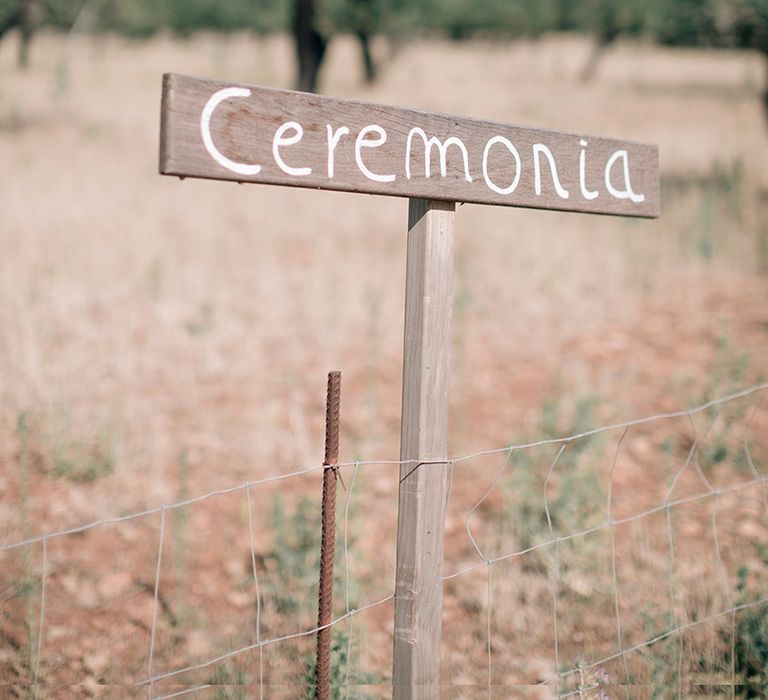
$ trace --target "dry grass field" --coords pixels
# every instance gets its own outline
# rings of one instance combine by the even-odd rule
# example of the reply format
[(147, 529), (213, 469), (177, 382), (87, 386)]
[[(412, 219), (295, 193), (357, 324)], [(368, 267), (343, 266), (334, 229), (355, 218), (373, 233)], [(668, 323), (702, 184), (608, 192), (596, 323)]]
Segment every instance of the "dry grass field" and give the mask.
[[(398, 459), (406, 200), (165, 178), (156, 174), (161, 74), (168, 71), (288, 88), (293, 58), (287, 38), (198, 36), (190, 40), (42, 37), (34, 46), (30, 70), (17, 73), (12, 38), (0, 47), (0, 543), (8, 543), (319, 465), (321, 460), (325, 376), (331, 368), (344, 371), (341, 458), (346, 462)], [(660, 144), (664, 215), (653, 222), (475, 206), (458, 209), (450, 450), (454, 457), (700, 404), (765, 379), (768, 369), (768, 236), (767, 125), (757, 96), (764, 66), (753, 54), (672, 50), (626, 44), (609, 51), (592, 83), (577, 79), (591, 48), (586, 38), (562, 36), (510, 43), (417, 41), (391, 52), (381, 44), (382, 76), (373, 87), (363, 87), (354, 42), (334, 40), (322, 82), (327, 94)], [(551, 538), (543, 494), (558, 533), (577, 532), (614, 517), (627, 523), (469, 571), (445, 582), (444, 697), (486, 697), (489, 647), (495, 698), (524, 696), (524, 688), (615, 653), (617, 626), (624, 649), (737, 604), (766, 589), (766, 511), (763, 485), (728, 491), (768, 472), (768, 409), (753, 396), (729, 403), (705, 435), (712, 411), (573, 442), (547, 481), (553, 446), (514, 452), (497, 481), (505, 453), (455, 465), (445, 544), (447, 574), (482, 562), (467, 535), (468, 513), (495, 484), (468, 523), (487, 559), (527, 549)], [(257, 613), (261, 640), (312, 628), (320, 474), (316, 472), (46, 542), (44, 577), (42, 543), (0, 552), (0, 674), (10, 697), (34, 696), (30, 683), (38, 675), (37, 697), (146, 697), (137, 680), (211, 659), (254, 642)], [(758, 606), (665, 637), (651, 647), (567, 677), (559, 689), (624, 684), (617, 698), (730, 693), (739, 662), (731, 630), (768, 622)], [(338, 614), (392, 595), (398, 466), (345, 467), (339, 518), (348, 500), (349, 576), (340, 557)], [(255, 697), (261, 660), (268, 697), (305, 697), (301, 679), (314, 637), (264, 647), (154, 684), (152, 698), (203, 683), (200, 698)], [(358, 686), (349, 697), (382, 697), (390, 678), (392, 606), (388, 601), (337, 625), (337, 672)], [(709, 483), (717, 495), (631, 520), (666, 500), (696, 495)], [(258, 607), (250, 557), (249, 513), (262, 589)], [(162, 529), (161, 594), (153, 601)], [(555, 684), (530, 690), (532, 698), (557, 695)], [(741, 565), (749, 569), (744, 587), (737, 589)], [(746, 431), (754, 467), (741, 446)], [(560, 613), (553, 626), (553, 589)]]

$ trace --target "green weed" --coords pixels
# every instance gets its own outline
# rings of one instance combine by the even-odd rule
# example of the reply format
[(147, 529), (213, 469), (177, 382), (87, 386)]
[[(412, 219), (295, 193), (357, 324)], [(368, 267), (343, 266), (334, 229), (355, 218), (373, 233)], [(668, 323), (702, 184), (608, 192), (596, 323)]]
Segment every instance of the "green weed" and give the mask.
[[(291, 628), (280, 629), (282, 620), (290, 620), (293, 625), (300, 619), (316, 620), (320, 549), (320, 505), (303, 497), (292, 510), (287, 508), (283, 497), (278, 495), (274, 502), (271, 520), (273, 539), (270, 551), (264, 556), (265, 566), (269, 574), (265, 581), (265, 605), (273, 608), (277, 615), (276, 634), (295, 630)], [(331, 670), (332, 698), (338, 697), (346, 683), (358, 685), (377, 682), (373, 676), (362, 674), (355, 668), (348, 651), (358, 648), (354, 644), (350, 647), (347, 631), (334, 629), (332, 639)], [(307, 697), (314, 697), (315, 669), (315, 656), (311, 653), (303, 653), (287, 644), (280, 645), (287, 660), (298, 665), (307, 688)], [(342, 548), (337, 546), (334, 579), (334, 590), (337, 600), (345, 595), (345, 583)], [(346, 594), (352, 608), (357, 607), (358, 583), (350, 580), (350, 589)], [(355, 544), (354, 531), (348, 534), (350, 548)], [(350, 510), (350, 522), (355, 513)], [(337, 507), (343, 507), (340, 499)]]
[[(30, 547), (24, 547), (22, 551), (22, 569), (20, 575), (12, 584), (15, 596), (23, 605), (26, 642), (20, 645), (20, 666), (30, 675), (36, 664), (35, 651), (37, 647), (37, 622), (36, 607), (41, 583), (40, 576), (35, 574)], [(31, 463), (30, 423), (28, 414), (22, 412), (17, 417), (17, 425), (16, 429), (19, 445), (19, 454), (20, 525), (23, 538), (29, 536), (29, 484)], [(30, 698), (36, 694), (30, 685), (27, 692)]]
[[(706, 414), (710, 420), (717, 419), (705, 442), (698, 449), (699, 463), (705, 471), (709, 470), (718, 465), (729, 461), (739, 468), (746, 469), (748, 466), (741, 443), (733, 443), (733, 436), (739, 432), (739, 426), (744, 423), (746, 406), (735, 403), (726, 408), (715, 406), (707, 410)], [(716, 357), (713, 371), (709, 375), (707, 384), (703, 391), (693, 402), (701, 404), (733, 392), (743, 387), (748, 380), (750, 361), (749, 354), (738, 350), (733, 346), (728, 327), (724, 325), (716, 342)]]
[(209, 683), (215, 687), (215, 700), (246, 700), (250, 696), (247, 692), (249, 684), (248, 677), (240, 665), (235, 662), (223, 664), (217, 668)]
[(202, 336), (208, 334), (213, 331), (215, 324), (215, 306), (210, 302), (204, 302), (199, 307), (196, 314), (188, 319), (185, 323), (185, 328), (190, 335), (195, 336)]
[(741, 388), (746, 380), (750, 362), (749, 354), (736, 349), (733, 344), (728, 325), (724, 324), (716, 341), (716, 354), (714, 370), (710, 375), (708, 385), (702, 398), (707, 401), (721, 395), (729, 393)]
[(38, 451), (45, 456), (45, 460), (49, 465), (50, 476), (80, 483), (92, 482), (110, 475), (114, 472), (116, 461), (116, 432), (113, 417), (109, 417), (102, 423), (91, 430), (84, 432), (77, 426), (71, 413), (65, 408), (60, 408), (51, 418), (53, 427), (48, 433), (30, 434), (30, 440), (34, 439), (38, 444)]
[[(602, 450), (599, 438), (593, 437), (574, 441), (561, 454), (547, 494), (547, 502), (552, 529), (556, 534), (565, 535), (595, 524), (604, 517), (605, 493), (595, 466)], [(527, 549), (539, 542), (551, 539), (550, 524), (544, 504), (542, 465), (536, 461), (533, 453), (527, 450), (513, 453), (511, 473), (502, 488), (505, 504), (504, 517), (509, 519), (515, 538), (515, 547)], [(544, 403), (537, 435), (544, 439), (552, 439), (583, 432), (595, 424), (595, 409), (600, 401), (594, 397), (584, 397), (576, 401), (570, 417), (565, 415), (560, 400), (550, 400)]]
[(725, 248), (726, 240), (721, 231), (728, 230), (728, 224), (742, 221), (744, 207), (743, 202), (745, 191), (744, 162), (738, 158), (728, 162), (715, 162), (709, 172), (698, 175), (663, 175), (662, 180), (662, 197), (664, 201), (675, 201), (687, 197), (698, 203), (698, 221), (693, 227), (686, 221), (686, 226), (679, 234), (679, 240), (683, 255), (708, 261), (715, 257), (720, 250)]
[(272, 547), (265, 557), (270, 574), (267, 580), (268, 599), (279, 615), (295, 615), (300, 608), (311, 613), (316, 607), (316, 597), (308, 600), (299, 600), (296, 596), (296, 591), (316, 588), (319, 569), (320, 532), (319, 523), (319, 506), (305, 497), (300, 500), (293, 512), (288, 512), (283, 498), (278, 495), (274, 502), (271, 520), (271, 527), (273, 534)]
[[(352, 667), (353, 661), (350, 657), (350, 647), (348, 633), (343, 630), (333, 632), (331, 644), (330, 689), (330, 700), (344, 700), (348, 695), (347, 690), (348, 686), (358, 686), (378, 683), (376, 677), (371, 674), (361, 673)], [(315, 688), (316, 682), (316, 659), (313, 655), (307, 661), (303, 678), (306, 685), (305, 700), (313, 700), (316, 696)], [(370, 696), (363, 694), (357, 689), (353, 696), (357, 698), (365, 698)]]
[[(737, 614), (734, 656), (734, 666), (740, 682), (736, 692), (740, 697), (751, 698), (765, 698), (768, 694), (768, 611), (765, 604), (756, 604), (752, 607), (746, 608)], [(748, 590), (748, 570), (744, 565), (738, 571), (738, 575), (736, 606), (755, 604), (758, 600), (758, 595)]]
[[(649, 669), (648, 689), (650, 693), (650, 697), (654, 699), (667, 697), (670, 688), (678, 688), (681, 681), (679, 661), (680, 647), (681, 642), (677, 635), (672, 634), (643, 649), (641, 653)], [(673, 615), (668, 611), (659, 610), (654, 603), (649, 603), (646, 609), (641, 611), (640, 615), (646, 639), (653, 639), (673, 629), (675, 625)]]
[[(188, 578), (189, 540), (189, 512), (187, 507), (173, 509), (175, 544), (173, 551), (173, 563), (177, 590), (176, 597), (178, 601), (178, 617), (180, 621), (186, 621), (191, 612), (188, 602)], [(182, 450), (178, 458), (179, 464), (177, 502), (183, 502), (189, 497), (190, 462), (187, 450)]]
[(87, 444), (77, 441), (58, 443), (52, 455), (52, 475), (57, 478), (62, 478), (77, 482), (91, 482), (112, 474), (114, 470), (114, 457), (108, 447), (99, 442), (95, 444)]

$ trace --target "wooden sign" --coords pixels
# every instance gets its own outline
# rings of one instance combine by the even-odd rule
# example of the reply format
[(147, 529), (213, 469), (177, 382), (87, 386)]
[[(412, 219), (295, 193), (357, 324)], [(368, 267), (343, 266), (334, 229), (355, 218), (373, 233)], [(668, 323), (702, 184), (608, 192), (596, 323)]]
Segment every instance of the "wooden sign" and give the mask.
[(568, 134), (280, 90), (241, 86), (170, 74), (163, 81), (160, 157), (161, 174), (284, 185), (410, 197), (407, 245), (403, 384), (393, 660), (393, 697), (397, 700), (431, 700), (439, 695), (445, 510), (448, 491), (447, 429), (452, 307), (455, 202), (466, 202), (642, 217), (658, 217), (660, 208), (658, 154), (655, 146)]
[(169, 175), (273, 184), (459, 202), (465, 202), (641, 217), (658, 217), (660, 208), (658, 153), (656, 146), (496, 123), (281, 90), (235, 85), (166, 73), (163, 82), (160, 158), (160, 172)]

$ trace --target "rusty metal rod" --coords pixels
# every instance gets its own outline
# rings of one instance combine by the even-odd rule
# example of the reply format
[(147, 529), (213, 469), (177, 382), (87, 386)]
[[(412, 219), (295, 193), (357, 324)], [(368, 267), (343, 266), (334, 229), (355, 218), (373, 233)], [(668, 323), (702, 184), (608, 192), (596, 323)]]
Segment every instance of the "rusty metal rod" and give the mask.
[(336, 501), (336, 484), (339, 456), (339, 429), (341, 382), (341, 372), (333, 371), (328, 374), (326, 409), (325, 447), (322, 501), (322, 524), (318, 614), (318, 623), (316, 669), (316, 693), (318, 700), (330, 700), (330, 664), (332, 608), (336, 527), (335, 519)]

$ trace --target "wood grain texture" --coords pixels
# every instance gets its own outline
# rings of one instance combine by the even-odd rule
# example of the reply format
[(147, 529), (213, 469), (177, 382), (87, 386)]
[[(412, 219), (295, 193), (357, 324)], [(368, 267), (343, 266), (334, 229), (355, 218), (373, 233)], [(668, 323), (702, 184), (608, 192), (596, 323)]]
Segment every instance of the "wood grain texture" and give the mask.
[(444, 529), (447, 488), (447, 430), (451, 327), (453, 297), (454, 203), (411, 199), (409, 209), (409, 226), (407, 250), (406, 296), (401, 443), (401, 460), (415, 460), (401, 466), (398, 517), (393, 675), (393, 695), (395, 699), (437, 697), (441, 646), (442, 584)]
[[(429, 199), (644, 217), (658, 217), (660, 208), (658, 154), (656, 146), (569, 134), (281, 90), (242, 86), (170, 74), (164, 76), (161, 116), (160, 170), (162, 174), (326, 189)], [(201, 119), (210, 99), (220, 91), (234, 88), (240, 92), (222, 97), (213, 107), (207, 125), (212, 145), (224, 159), (216, 159), (204, 141)], [(287, 125), (290, 121), (301, 126), (301, 132)], [(558, 183), (553, 176), (554, 161)]]

